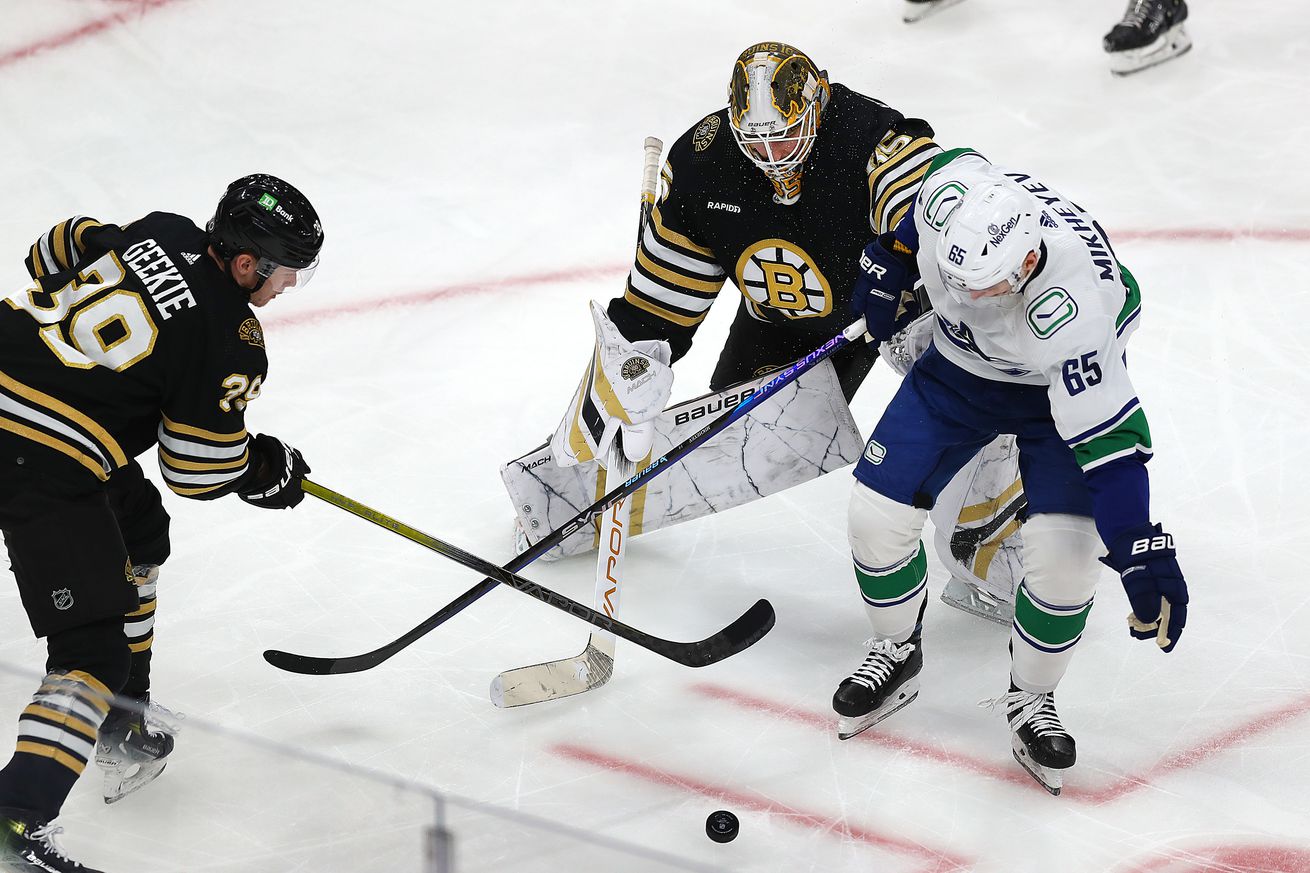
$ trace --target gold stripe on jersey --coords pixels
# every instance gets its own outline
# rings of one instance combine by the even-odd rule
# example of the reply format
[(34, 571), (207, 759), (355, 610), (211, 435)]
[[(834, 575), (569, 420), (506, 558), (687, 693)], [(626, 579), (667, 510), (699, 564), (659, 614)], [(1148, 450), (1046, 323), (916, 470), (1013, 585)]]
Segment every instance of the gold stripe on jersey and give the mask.
[(182, 436), (192, 436), (220, 443), (236, 443), (247, 438), (247, 432), (244, 428), (238, 432), (228, 433), (220, 433), (180, 423), (174, 422), (165, 415), (161, 415), (162, 427), (173, 435)]
[(724, 283), (726, 277), (720, 277), (717, 281), (694, 278), (687, 274), (668, 267), (662, 266), (654, 261), (647, 253), (646, 248), (643, 244), (637, 251), (637, 261), (652, 277), (661, 279), (680, 290), (695, 291), (713, 295), (718, 293)]
[(637, 308), (682, 327), (690, 327), (698, 325), (704, 320), (708, 313), (708, 309), (695, 314), (686, 314), (660, 304), (634, 290), (630, 280), (625, 293), (625, 299)]
[(715, 254), (712, 250), (698, 244), (682, 234), (665, 227), (660, 208), (657, 204), (652, 211), (652, 218), (656, 233), (661, 239), (672, 245), (681, 247), (710, 259), (714, 258)]
[[(894, 224), (891, 220), (893, 213), (904, 214), (904, 205), (897, 197), (913, 185), (916, 190), (933, 158), (943, 150), (928, 137), (918, 137), (903, 143), (896, 143), (897, 137), (904, 140), (905, 136), (892, 131), (885, 138), (868, 162), (868, 185), (870, 200), (870, 223), (875, 233), (883, 233), (893, 228)], [(889, 153), (886, 149), (889, 139), (896, 147)]]
[(83, 237), (85, 233), (92, 229), (104, 226), (102, 223), (89, 218), (84, 218), (76, 223), (72, 236), (73, 242), (75, 247), (80, 254), (85, 251), (85, 245), (83, 242)]
[(113, 469), (127, 465), (126, 455), (112, 435), (100, 424), (75, 408), (49, 395), (21, 383), (0, 371), (0, 427), (18, 435), (51, 448), (77, 461), (103, 481)]

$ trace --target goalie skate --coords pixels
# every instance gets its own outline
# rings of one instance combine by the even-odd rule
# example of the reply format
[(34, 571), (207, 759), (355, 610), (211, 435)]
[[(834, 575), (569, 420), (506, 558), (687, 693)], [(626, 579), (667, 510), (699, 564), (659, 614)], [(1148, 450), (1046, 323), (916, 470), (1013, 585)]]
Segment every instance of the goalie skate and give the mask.
[(156, 703), (141, 701), (143, 711), (113, 708), (100, 729), (96, 749), (96, 763), (104, 773), (103, 795), (106, 803), (114, 803), (148, 784), (162, 773), (174, 746), (174, 737), (178, 733), (183, 715), (175, 713)]
[(949, 579), (940, 596), (943, 603), (966, 612), (1003, 625), (1012, 624), (1014, 617), (1014, 608), (1013, 603), (1002, 601), (979, 587), (965, 580), (953, 576)]
[(868, 640), (871, 650), (860, 667), (840, 685), (833, 699), (833, 707), (838, 716), (838, 739), (845, 740), (854, 737), (913, 702), (919, 691), (918, 675), (922, 667), (921, 641), (917, 634), (905, 643), (897, 644), (887, 640)]

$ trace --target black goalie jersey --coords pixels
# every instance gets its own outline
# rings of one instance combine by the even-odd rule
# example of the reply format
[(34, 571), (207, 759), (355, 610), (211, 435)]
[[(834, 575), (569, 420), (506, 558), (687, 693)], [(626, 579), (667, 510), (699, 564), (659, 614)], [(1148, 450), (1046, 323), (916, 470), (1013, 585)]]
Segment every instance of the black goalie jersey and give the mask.
[(157, 442), (161, 471), (173, 492), (204, 500), (236, 490), (249, 470), (244, 408), (259, 394), (267, 369), (262, 330), (247, 302), (247, 294), (208, 256), (205, 232), (180, 215), (153, 213), (123, 228), (80, 217), (60, 223), (33, 246), (26, 263), (35, 283), (7, 296), (0, 308), (0, 438), (7, 464), (15, 456), (61, 477), (89, 473), (101, 480)]
[(729, 344), (744, 347), (724, 352), (755, 357), (755, 364), (782, 365), (834, 335), (855, 319), (848, 307), (861, 251), (873, 236), (892, 229), (909, 208), (932, 158), (943, 151), (932, 141), (933, 131), (925, 121), (906, 117), (882, 103), (835, 83), (811, 153), (805, 164), (800, 199), (791, 206), (774, 203), (772, 183), (740, 151), (729, 128), (726, 108), (708, 116), (674, 142), (662, 171), (663, 190), (645, 230), (622, 297), (610, 302), (609, 315), (628, 339), (662, 338), (670, 341), (675, 360), (685, 354), (726, 279), (731, 278), (744, 297)]

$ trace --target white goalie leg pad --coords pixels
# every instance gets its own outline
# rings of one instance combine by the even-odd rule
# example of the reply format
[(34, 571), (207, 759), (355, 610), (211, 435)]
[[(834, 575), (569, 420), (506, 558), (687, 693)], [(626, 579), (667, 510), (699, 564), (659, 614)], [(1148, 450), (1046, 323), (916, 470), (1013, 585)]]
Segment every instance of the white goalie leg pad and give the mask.
[[(632, 496), (632, 531), (635, 536), (742, 505), (813, 479), (822, 474), (847, 466), (859, 458), (865, 443), (843, 396), (831, 362), (825, 360), (776, 392), (772, 398), (653, 479)], [(500, 472), (517, 516), (516, 547), (520, 553), (604, 495), (598, 488), (600, 463), (592, 461), (569, 467), (558, 466), (549, 443), (506, 463)], [(650, 457), (660, 457), (727, 410), (732, 409), (771, 379), (771, 374), (672, 406), (654, 421), (655, 440)], [(542, 557), (544, 561), (594, 550), (596, 528), (584, 528)], [(624, 451), (632, 447), (625, 432)]]
[(891, 500), (857, 481), (853, 487), (848, 513), (848, 537), (855, 566), (855, 573), (876, 638), (901, 643), (908, 640), (914, 632), (926, 593), (926, 555), (922, 547), (921, 534), (928, 512)]
[(1100, 575), (1099, 557), (1104, 549), (1092, 519), (1084, 516), (1042, 513), (1031, 517), (1024, 525), (1024, 556), (1026, 576), (1017, 593), (1012, 634), (1012, 679), (1021, 690), (1038, 693), (1054, 691), (1067, 668), (1085, 626)]
[(930, 515), (935, 529), (934, 544), (938, 557), (950, 573), (956, 588), (976, 588), (989, 600), (1006, 604), (1004, 622), (1009, 624), (1016, 589), (1024, 576), (1022, 553), (1023, 541), (1018, 514), (1027, 506), (1019, 476), (1017, 448), (1013, 436), (1003, 435), (986, 446), (954, 476), (940, 494)]

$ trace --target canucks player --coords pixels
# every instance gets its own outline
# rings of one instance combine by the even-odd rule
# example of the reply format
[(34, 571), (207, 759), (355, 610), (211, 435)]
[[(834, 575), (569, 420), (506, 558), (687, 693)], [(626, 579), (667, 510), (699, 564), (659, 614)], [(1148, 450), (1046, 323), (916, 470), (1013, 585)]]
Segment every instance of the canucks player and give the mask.
[(304, 499), (299, 480), (310, 470), (299, 453), (271, 435), (248, 435), (244, 410), (259, 394), (268, 369), (262, 329), (252, 310), (311, 277), (324, 238), (317, 214), (304, 195), (279, 178), (254, 174), (230, 184), (205, 231), (181, 215), (156, 212), (122, 227), (79, 216), (60, 223), (33, 245), (27, 264), (34, 281), (6, 297), (0, 309), (0, 526), (32, 631), (47, 640), (47, 674), (19, 718), (15, 753), (0, 773), (0, 869), (7, 871), (92, 872), (60, 851), (52, 822), (93, 753), (105, 773), (105, 800), (114, 801), (160, 774), (174, 745), (170, 729), (148, 715), (149, 665), (158, 565), (168, 554), (168, 519), (155, 490), (132, 459), (157, 444), (161, 475), (172, 491), (188, 498), (210, 499), (233, 493), (255, 507), (291, 508)]
[(1171, 537), (1151, 521), (1146, 466), (1152, 452), (1148, 423), (1126, 368), (1125, 344), (1138, 323), (1140, 300), (1137, 284), (1113, 253), (1106, 235), (1088, 213), (1030, 174), (999, 169), (971, 150), (945, 152), (934, 160), (910, 216), (866, 248), (866, 275), (853, 302), (875, 336), (888, 336), (900, 292), (920, 276), (934, 305), (933, 343), (915, 363), (874, 431), (858, 466), (849, 512), (849, 535), (860, 589), (875, 631), (872, 651), (833, 696), (842, 738), (853, 736), (914, 700), (922, 659), (925, 559), (919, 537), (926, 513), (948, 478), (979, 448), (1000, 433), (1015, 434), (1028, 504), (1023, 530), (1026, 577), (1016, 596), (1009, 693), (998, 699), (1008, 714), (1016, 757), (1051, 793), (1059, 793), (1062, 771), (1075, 763), (1075, 742), (1060, 722), (1053, 695), (1085, 627), (1098, 577), (1098, 556), (1119, 573), (1132, 608), (1130, 632), (1172, 652), (1186, 624), (1188, 594)]

